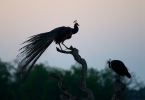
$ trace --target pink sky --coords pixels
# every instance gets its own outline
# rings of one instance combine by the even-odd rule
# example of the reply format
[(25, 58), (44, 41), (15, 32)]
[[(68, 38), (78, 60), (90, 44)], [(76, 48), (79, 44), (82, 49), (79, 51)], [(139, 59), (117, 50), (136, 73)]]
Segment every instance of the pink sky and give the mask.
[[(27, 37), (43, 32), (49, 31), (57, 27), (62, 26), (68, 26), (73, 27), (73, 21), (77, 19), (80, 25), (80, 29), (78, 33), (72, 37), (72, 39), (65, 42), (66, 45), (72, 45), (79, 49), (81, 56), (86, 59), (89, 67), (93, 67), (99, 69), (105, 68), (105, 63), (109, 58), (122, 60), (128, 68), (130, 72), (135, 72), (138, 77), (145, 80), (145, 76), (144, 72), (145, 68), (145, 15), (145, 0), (40, 0), (5, 0), (1, 0), (0, 3), (0, 36), (0, 58), (5, 61), (12, 61), (18, 53), (18, 49), (22, 46), (19, 45), (28, 38)], [(47, 61), (49, 65), (68, 69), (75, 62), (72, 56), (58, 53), (54, 47), (58, 46), (53, 43), (41, 57), (38, 62), (43, 62)]]

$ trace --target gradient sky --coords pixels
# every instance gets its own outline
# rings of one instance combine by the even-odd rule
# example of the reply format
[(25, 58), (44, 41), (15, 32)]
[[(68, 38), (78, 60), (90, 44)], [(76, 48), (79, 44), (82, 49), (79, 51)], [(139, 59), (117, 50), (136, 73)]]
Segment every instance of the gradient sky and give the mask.
[[(109, 58), (114, 59), (122, 60), (128, 68), (130, 72), (134, 72), (140, 79), (145, 81), (145, 35), (145, 0), (0, 0), (0, 58), (4, 61), (13, 61), (18, 53), (18, 49), (23, 46), (19, 45), (28, 38), (27, 37), (40, 33), (49, 31), (57, 27), (62, 26), (68, 26), (73, 27), (73, 21), (77, 20), (80, 25), (80, 29), (78, 33), (72, 36), (71, 40), (68, 40), (64, 42), (67, 46), (71, 45), (79, 49), (80, 56), (86, 60), (89, 67), (93, 67), (99, 69), (99, 70), (105, 68), (105, 63)], [(40, 58), (37, 62), (47, 62), (51, 66), (55, 66), (67, 69), (69, 69), (72, 64), (75, 64), (74, 58), (70, 55), (61, 54), (57, 52), (55, 47), (57, 46), (54, 42), (45, 52)]]

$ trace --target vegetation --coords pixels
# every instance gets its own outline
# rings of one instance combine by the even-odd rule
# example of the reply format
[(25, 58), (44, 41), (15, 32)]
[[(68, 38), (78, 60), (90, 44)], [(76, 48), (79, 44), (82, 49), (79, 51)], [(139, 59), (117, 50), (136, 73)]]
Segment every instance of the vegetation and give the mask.
[[(81, 91), (80, 88), (80, 73), (81, 67), (77, 64), (73, 65), (70, 69), (71, 70), (64, 70), (57, 68), (53, 68), (47, 65), (43, 64), (36, 64), (27, 77), (25, 81), (21, 85), (21, 78), (22, 74), (16, 69), (14, 67), (12, 64), (1, 61), (0, 62), (0, 100), (60, 100), (60, 96), (62, 93), (59, 89), (57, 85), (57, 80), (52, 78), (48, 75), (52, 72), (59, 73), (61, 70), (64, 76), (63, 81), (63, 86), (69, 90), (73, 95), (84, 97), (87, 95)], [(110, 100), (114, 93), (113, 88), (113, 84), (117, 75), (113, 73), (113, 71), (108, 68), (106, 68), (100, 71), (96, 69), (92, 68), (91, 67), (88, 71), (87, 82), (87, 86), (94, 92), (95, 100)], [(121, 79), (127, 84), (127, 88), (121, 93), (121, 99), (124, 100), (144, 100), (145, 98), (145, 87), (139, 85), (139, 82), (135, 82), (135, 75), (130, 82), (129, 79)], [(137, 86), (140, 89), (136, 90), (134, 89), (134, 86)], [(128, 86), (133, 86), (129, 88), (128, 87)]]

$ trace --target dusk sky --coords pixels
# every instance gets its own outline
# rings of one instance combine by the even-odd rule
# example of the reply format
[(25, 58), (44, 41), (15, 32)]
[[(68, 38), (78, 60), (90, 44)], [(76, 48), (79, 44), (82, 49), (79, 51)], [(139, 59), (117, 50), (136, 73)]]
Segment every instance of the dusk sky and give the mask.
[[(106, 62), (109, 58), (114, 59), (122, 60), (125, 64), (129, 70), (129, 72), (134, 72), (137, 77), (145, 82), (145, 0), (0, 0), (0, 58), (4, 61), (10, 62), (15, 59), (18, 53), (18, 49), (24, 45), (20, 45), (23, 41), (27, 40), (30, 36), (44, 32), (47, 32), (57, 27), (64, 26), (68, 26), (73, 27), (74, 23), (72, 21), (77, 20), (80, 26), (77, 34), (73, 35), (71, 39), (64, 42), (67, 46), (73, 45), (72, 46), (78, 49), (81, 56), (83, 58), (87, 61), (88, 67), (96, 68), (100, 70), (106, 67)], [(61, 54), (55, 50), (59, 46), (53, 43), (51, 45), (40, 58), (36, 63), (43, 62), (48, 62), (49, 65), (59, 67), (65, 69), (69, 69), (71, 65), (75, 64), (74, 58), (70, 55)]]

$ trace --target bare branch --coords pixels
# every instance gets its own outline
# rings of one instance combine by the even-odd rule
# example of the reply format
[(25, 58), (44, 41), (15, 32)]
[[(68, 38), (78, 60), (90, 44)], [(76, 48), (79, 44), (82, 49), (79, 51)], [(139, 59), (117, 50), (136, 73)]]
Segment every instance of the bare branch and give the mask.
[[(71, 94), (67, 91), (67, 89), (63, 87), (63, 85), (62, 85), (62, 79), (63, 79), (63, 76), (62, 73), (60, 72), (60, 76), (55, 73), (52, 73), (50, 74), (51, 77), (56, 78), (58, 80), (58, 85), (61, 91), (65, 94), (65, 98), (67, 98), (67, 99), (65, 99), (65, 100), (69, 100), (71, 98)], [(62, 98), (62, 97), (61, 97)], [(64, 99), (63, 100), (64, 100)]]

